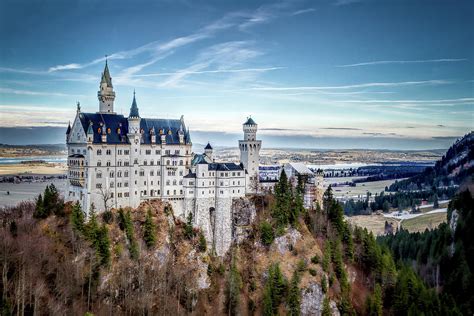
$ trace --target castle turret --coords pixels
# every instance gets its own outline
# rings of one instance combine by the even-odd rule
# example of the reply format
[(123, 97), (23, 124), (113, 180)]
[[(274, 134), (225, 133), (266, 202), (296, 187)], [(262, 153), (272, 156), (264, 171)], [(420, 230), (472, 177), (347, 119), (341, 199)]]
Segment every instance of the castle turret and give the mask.
[(209, 142), (208, 143), (204, 149), (205, 154), (209, 159), (213, 160), (213, 149)]
[(87, 132), (87, 142), (89, 143), (93, 143), (94, 132), (93, 131), (93, 122), (91, 121), (90, 120), (89, 125)]
[(103, 113), (114, 114), (114, 107), (115, 93), (113, 89), (112, 80), (108, 67), (107, 60), (106, 61), (105, 67), (103, 72), (98, 93), (99, 107), (99, 113)]
[(130, 196), (130, 207), (137, 207), (140, 203), (140, 199), (141, 191), (139, 185), (140, 176), (138, 171), (140, 167), (140, 156), (141, 136), (140, 122), (141, 120), (136, 100), (135, 91), (134, 92), (133, 99), (128, 120), (128, 132), (127, 136), (129, 140), (131, 148), (130, 152), (131, 166), (131, 170), (130, 175), (131, 179), (130, 184), (131, 189)]
[(244, 136), (244, 140), (239, 140), (240, 157), (240, 161), (243, 165), (246, 170), (247, 174), (247, 179), (246, 183), (247, 193), (255, 193), (255, 188), (254, 182), (258, 183), (259, 179), (258, 173), (259, 165), (259, 152), (261, 148), (261, 141), (256, 139), (256, 135), (258, 126), (250, 116), (243, 125)]

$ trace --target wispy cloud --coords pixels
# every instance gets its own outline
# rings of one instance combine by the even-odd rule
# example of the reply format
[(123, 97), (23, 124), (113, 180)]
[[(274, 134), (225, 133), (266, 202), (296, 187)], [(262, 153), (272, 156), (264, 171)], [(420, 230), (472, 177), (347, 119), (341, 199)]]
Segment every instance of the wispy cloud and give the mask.
[(354, 128), (338, 127), (328, 127), (326, 128), (321, 128), (319, 129), (328, 130), (349, 130), (353, 131), (358, 130), (362, 130), (359, 128)]
[(454, 82), (447, 80), (425, 80), (423, 81), (414, 81), (392, 82), (377, 82), (357, 84), (348, 85), (332, 86), (308, 86), (286, 87), (257, 87), (251, 88), (252, 90), (275, 91), (281, 91), (304, 90), (326, 90), (349, 89), (360, 88), (383, 87), (393, 87), (408, 86), (431, 85), (439, 85), (450, 84)]
[(374, 65), (395, 64), (406, 64), (427, 63), (438, 63), (459, 62), (466, 61), (468, 60), (464, 58), (458, 59), (449, 58), (445, 58), (443, 59), (437, 59), (415, 60), (389, 60), (373, 61), (341, 65), (337, 65), (337, 67), (351, 67), (370, 66)]
[(29, 90), (21, 90), (6, 88), (0, 88), (0, 93), (11, 94), (21, 95), (40, 96), (49, 96), (68, 97), (72, 97), (70, 96), (79, 97), (84, 97), (84, 95), (76, 94), (69, 94), (54, 92), (33, 91)]
[[(276, 70), (286, 69), (286, 67), (264, 67), (262, 68), (254, 68), (232, 69), (219, 69), (211, 70), (195, 71), (193, 72), (189, 71), (188, 74), (202, 74), (225, 73), (230, 73), (253, 72), (264, 72)], [(144, 77), (167, 76), (171, 76), (179, 73), (179, 71), (175, 71), (177, 72), (168, 72), (156, 73), (142, 74), (134, 75), (131, 77)]]
[(316, 9), (312, 8), (306, 8), (308, 9), (303, 9), (295, 11), (291, 14), (293, 16), (309, 13), (316, 11)]
[[(191, 65), (170, 75), (168, 79), (161, 83), (160, 86), (165, 87), (172, 87), (176, 86), (187, 76), (198, 73), (204, 73), (206, 68), (212, 66), (218, 69), (208, 71), (218, 71), (223, 72), (227, 71), (235, 73), (234, 68), (241, 66), (250, 60), (262, 55), (262, 52), (253, 47), (254, 42), (248, 41), (232, 41), (218, 44), (207, 48), (200, 52), (196, 59), (192, 63)], [(275, 67), (269, 67), (267, 71)], [(258, 72), (264, 72), (263, 68)]]

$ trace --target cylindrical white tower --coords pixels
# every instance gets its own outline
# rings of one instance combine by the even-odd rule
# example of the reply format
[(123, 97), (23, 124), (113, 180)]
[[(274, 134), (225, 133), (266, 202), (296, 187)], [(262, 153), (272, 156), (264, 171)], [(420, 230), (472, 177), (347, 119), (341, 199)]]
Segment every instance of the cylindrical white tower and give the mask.
[(256, 137), (258, 126), (250, 116), (243, 125), (244, 136), (244, 140), (239, 140), (240, 161), (243, 165), (246, 171), (246, 193), (256, 193), (256, 185), (258, 185), (259, 177), (258, 173), (259, 171), (259, 152), (261, 148), (261, 140), (257, 140)]

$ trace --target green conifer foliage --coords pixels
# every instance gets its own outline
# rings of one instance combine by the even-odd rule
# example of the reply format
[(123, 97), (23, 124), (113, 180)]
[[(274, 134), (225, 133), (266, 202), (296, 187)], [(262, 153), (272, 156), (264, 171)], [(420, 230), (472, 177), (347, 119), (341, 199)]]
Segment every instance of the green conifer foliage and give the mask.
[(156, 243), (156, 226), (153, 221), (152, 215), (150, 209), (148, 209), (144, 225), (144, 239), (146, 246), (150, 249), (154, 247)]

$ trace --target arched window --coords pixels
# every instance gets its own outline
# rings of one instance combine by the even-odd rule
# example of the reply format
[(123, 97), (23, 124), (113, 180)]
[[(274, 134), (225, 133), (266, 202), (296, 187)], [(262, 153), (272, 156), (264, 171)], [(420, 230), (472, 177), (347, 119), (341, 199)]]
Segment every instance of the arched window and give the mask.
[(97, 161), (97, 166), (100, 167), (101, 165), (101, 161)]
[(101, 155), (102, 154), (102, 150), (101, 149), (97, 149), (97, 155)]

